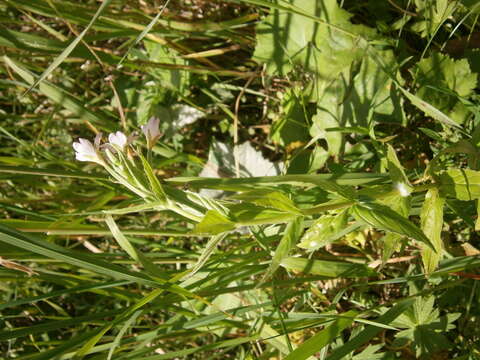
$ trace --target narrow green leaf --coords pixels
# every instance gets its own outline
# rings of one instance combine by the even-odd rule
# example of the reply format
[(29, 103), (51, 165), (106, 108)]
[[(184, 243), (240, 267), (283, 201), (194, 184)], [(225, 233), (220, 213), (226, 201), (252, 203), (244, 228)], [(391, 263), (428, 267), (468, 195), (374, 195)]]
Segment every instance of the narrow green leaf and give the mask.
[(307, 230), (303, 236), (298, 246), (311, 251), (319, 249), (338, 239), (338, 233), (339, 233), (346, 228), (348, 217), (348, 211), (345, 210), (336, 215), (325, 215), (316, 220)]
[(164, 292), (164, 289), (155, 289), (139, 300), (132, 305), (128, 307), (112, 321), (103, 326), (102, 328), (98, 329), (96, 334), (85, 343), (82, 347), (76, 354), (76, 356), (81, 358), (88, 354), (90, 351), (103, 336), (103, 335), (113, 327), (119, 324), (125, 320), (129, 318), (136, 312), (140, 309), (154, 300)]
[(107, 210), (103, 210), (103, 213), (108, 214), (116, 215), (120, 215), (132, 213), (137, 213), (143, 211), (149, 211), (154, 210), (158, 208), (164, 208), (165, 202), (163, 201), (157, 201), (153, 202), (148, 202), (144, 204), (125, 207), (123, 208)]
[(0, 242), (15, 246), (41, 255), (68, 263), (98, 273), (114, 278), (128, 280), (155, 287), (160, 287), (162, 284), (151, 279), (147, 276), (137, 272), (135, 273), (128, 271), (117, 265), (93, 258), (80, 252), (76, 252), (36, 238), (30, 235), (24, 234), (0, 224)]
[(41, 295), (34, 296), (23, 298), (18, 299), (0, 304), (0, 311), (4, 309), (21, 305), (26, 304), (32, 304), (36, 302), (54, 297), (60, 296), (64, 296), (68, 294), (81, 293), (81, 292), (92, 291), (99, 289), (105, 289), (113, 287), (118, 287), (123, 285), (127, 285), (131, 283), (130, 281), (108, 281), (110, 282), (99, 283), (90, 285), (86, 285), (78, 286), (62, 290), (54, 291)]
[(128, 55), (133, 47), (134, 47), (147, 35), (157, 22), (167, 6), (170, 1), (171, 0), (166, 0), (162, 7), (158, 13), (147, 26), (144, 27), (144, 28), (127, 50), (124, 55), (118, 63), (118, 65), (121, 65)]
[(428, 116), (429, 116), (445, 125), (456, 128), (461, 128), (461, 126), (441, 111), (436, 108), (427, 102), (421, 99), (407, 90), (401, 87), (398, 87), (403, 93), (410, 101), (413, 105), (422, 111)]
[(94, 175), (82, 172), (66, 171), (55, 169), (45, 169), (35, 168), (20, 166), (0, 166), (0, 173), (19, 174), (31, 175), (36, 176), (49, 176), (58, 177), (77, 178), (82, 179), (103, 180), (107, 180), (107, 178), (100, 174)]
[(254, 203), (261, 206), (271, 207), (277, 209), (286, 211), (294, 213), (301, 215), (300, 211), (297, 208), (291, 199), (286, 195), (282, 192), (268, 189), (256, 189), (258, 190), (247, 191), (230, 197), (230, 198)]
[(133, 246), (125, 237), (121, 232), (113, 219), (111, 215), (107, 215), (105, 219), (108, 226), (114, 237), (125, 252), (132, 258), (137, 261), (140, 261), (136, 250)]
[(283, 258), (280, 265), (289, 270), (334, 278), (340, 277), (351, 278), (373, 276), (378, 275), (375, 271), (367, 266), (362, 264), (356, 264), (344, 262), (318, 260), (296, 257)]
[(272, 305), (271, 301), (265, 303), (259, 304), (239, 307), (220, 312), (218, 312), (189, 321), (183, 324), (183, 329), (193, 329), (213, 324), (221, 321), (226, 319), (230, 319), (235, 316), (240, 316), (257, 309), (265, 308)]
[(201, 222), (197, 224), (195, 228), (195, 232), (199, 233), (212, 234), (217, 234), (235, 229), (235, 223), (233, 222), (225, 216), (221, 214), (215, 210), (208, 210)]
[(163, 272), (153, 263), (134, 247), (131, 243), (123, 234), (116, 224), (114, 220), (111, 215), (106, 215), (106, 222), (111, 232), (115, 239), (125, 252), (133, 259), (142, 265), (148, 274), (155, 277), (159, 277), (165, 281), (167, 278)]
[(115, 350), (120, 344), (121, 340), (122, 340), (123, 336), (131, 325), (135, 323), (135, 322), (142, 312), (142, 310), (138, 310), (132, 314), (119, 331), (114, 340), (110, 348), (107, 356), (107, 360), (111, 360)]
[(373, 227), (382, 230), (392, 232), (412, 238), (420, 242), (425, 244), (434, 250), (434, 246), (421, 230), (413, 223), (406, 218), (397, 213), (388, 207), (379, 204), (369, 203), (370, 204), (354, 205), (351, 209), (352, 213), (359, 221), (363, 221)]
[(407, 185), (410, 183), (401, 164), (397, 156), (395, 151), (392, 146), (388, 144), (387, 147), (387, 157), (388, 167), (389, 173), (393, 183), (401, 183)]
[(446, 198), (440, 197), (438, 189), (432, 188), (426, 193), (425, 200), (423, 204), (420, 217), (421, 219), (421, 227), (426, 236), (429, 238), (435, 249), (434, 251), (427, 247), (424, 247), (421, 254), (425, 271), (427, 274), (435, 271), (442, 256), (443, 244), (441, 237), (441, 234), (443, 226), (443, 209)]
[(264, 207), (255, 205), (255, 204), (245, 202), (245, 203), (236, 204), (229, 207), (229, 214), (232, 220), (239, 225), (250, 225), (271, 224), (288, 222), (296, 218), (298, 215), (292, 213)]
[(57, 330), (80, 324), (93, 322), (108, 318), (119, 313), (121, 310), (113, 310), (111, 311), (91, 314), (86, 316), (82, 316), (60, 320), (49, 321), (36, 325), (25, 327), (0, 331), (0, 341), (19, 338), (35, 334), (47, 333), (50, 331)]
[(336, 337), (345, 329), (350, 326), (351, 326), (357, 314), (355, 311), (349, 311), (340, 315), (335, 321), (313, 336), (304, 342), (296, 349), (289, 354), (284, 360), (304, 360), (312, 356), (326, 346), (333, 342)]
[(273, 257), (269, 267), (263, 277), (260, 283), (261, 284), (271, 277), (280, 266), (283, 260), (288, 257), (290, 252), (297, 242), (303, 228), (303, 217), (297, 217), (292, 221), (288, 224), (281, 239), (279, 244), (276, 249)]
[(478, 199), (477, 202), (476, 211), (477, 209), (477, 218), (475, 222), (475, 231), (480, 231), (480, 199)]
[(112, 324), (108, 324), (97, 330), (96, 334), (89, 339), (88, 340), (75, 354), (75, 358), (81, 359), (89, 353), (90, 351), (97, 343), (102, 338), (104, 334), (112, 328)]
[(150, 189), (159, 201), (165, 201), (167, 197), (160, 182), (153, 172), (153, 170), (148, 162), (141, 153), (139, 153), (143, 166), (145, 173), (147, 176), (150, 185)]
[(236, 185), (248, 185), (252, 186), (265, 185), (288, 184), (299, 186), (307, 186), (324, 184), (326, 180), (331, 181), (339, 185), (346, 185), (355, 186), (384, 181), (388, 179), (388, 174), (359, 173), (338, 174), (295, 175), (274, 176), (262, 177), (236, 178), (212, 178), (190, 177), (181, 177), (166, 179), (166, 181), (179, 185), (186, 184), (195, 188), (216, 188), (221, 189), (224, 187), (232, 187)]
[(218, 235), (212, 236), (206, 245), (194, 266), (190, 269), (188, 274), (182, 279), (184, 280), (190, 278), (196, 274), (208, 260), (215, 250), (217, 246), (227, 235), (227, 233), (223, 233)]

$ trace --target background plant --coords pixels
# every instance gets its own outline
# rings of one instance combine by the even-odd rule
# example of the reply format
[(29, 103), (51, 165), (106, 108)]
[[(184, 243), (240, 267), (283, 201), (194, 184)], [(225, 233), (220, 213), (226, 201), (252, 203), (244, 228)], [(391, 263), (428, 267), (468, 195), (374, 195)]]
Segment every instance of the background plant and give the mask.
[[(447, 358), (478, 359), (478, 256), (479, 140), (477, 88), (478, 1), (299, 1), (98, 1), (5, 0), (0, 2), (1, 96), (0, 232), (2, 289), (0, 346), (6, 359), (122, 359), (227, 358), (236, 359)], [(80, 138), (92, 140), (103, 131), (103, 147), (97, 148), (105, 163), (75, 161), (72, 144)], [(144, 139), (142, 132), (150, 118), (159, 118), (160, 141)], [(133, 135), (128, 142), (118, 133)]]

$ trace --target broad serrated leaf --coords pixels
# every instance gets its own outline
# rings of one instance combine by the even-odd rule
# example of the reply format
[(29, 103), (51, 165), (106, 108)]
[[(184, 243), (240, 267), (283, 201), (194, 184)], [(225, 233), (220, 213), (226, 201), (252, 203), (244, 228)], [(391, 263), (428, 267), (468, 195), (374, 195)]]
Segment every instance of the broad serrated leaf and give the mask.
[(293, 87), (290, 89), (286, 90), (282, 97), (281, 109), (283, 110), (281, 115), (276, 118), (271, 127), (269, 135), (274, 142), (283, 146), (287, 146), (291, 144), (305, 143), (309, 140), (308, 127), (309, 123), (308, 119), (312, 116), (311, 111), (307, 111), (308, 98), (304, 95), (303, 87)]
[(411, 27), (413, 31), (418, 32), (423, 37), (430, 37), (435, 35), (441, 25), (450, 17), (451, 17), (458, 5), (458, 1), (444, 0), (414, 0), (417, 10), (418, 21)]
[[(290, 71), (294, 63), (299, 63), (307, 66), (309, 62), (306, 57), (307, 50), (309, 46), (312, 52), (315, 41), (315, 22), (300, 15), (276, 9), (272, 9), (269, 15), (257, 28), (257, 45), (253, 58), (258, 61), (267, 64), (267, 71), (284, 75)], [(292, 5), (300, 7), (302, 11), (312, 15), (317, 14), (317, 5), (315, 1), (307, 2), (302, 2), (297, 0), (292, 2)]]
[(471, 72), (470, 65), (466, 59), (454, 60), (445, 55), (435, 52), (431, 57), (422, 59), (417, 65), (415, 74), (417, 83), (419, 86), (416, 95), (453, 119), (456, 123), (460, 124), (464, 122), (469, 114), (469, 109), (459, 101), (457, 97), (467, 97), (472, 95), (477, 83), (477, 74)]
[(428, 190), (422, 208), (420, 217), (421, 221), (421, 228), (427, 237), (429, 238), (435, 249), (433, 252), (429, 247), (424, 247), (421, 254), (424, 267), (426, 273), (431, 273), (436, 269), (442, 256), (443, 244), (441, 237), (441, 233), (443, 225), (443, 208), (445, 200), (444, 198), (440, 197), (438, 189), (435, 188)]
[[(272, 8), (270, 14), (257, 28), (257, 44), (253, 59), (267, 64), (267, 72), (285, 75), (297, 65), (303, 68), (320, 74), (327, 79), (333, 79), (344, 69), (349, 65), (361, 49), (356, 45), (357, 39), (351, 34), (366, 35), (371, 35), (375, 33), (373, 30), (361, 25), (353, 25), (349, 20), (352, 15), (340, 7), (335, 0), (327, 0), (322, 2), (294, 0), (289, 3), (303, 14), (307, 14), (311, 17), (318, 17), (320, 22), (286, 9)], [(328, 24), (340, 26), (344, 32)]]
[(371, 203), (367, 204), (357, 205), (352, 206), (351, 211), (357, 220), (363, 221), (374, 228), (395, 233), (409, 237), (427, 245), (434, 250), (435, 249), (429, 239), (425, 235), (422, 230), (406, 218), (389, 208), (378, 204)]
[(439, 174), (436, 179), (439, 183), (440, 194), (445, 197), (452, 197), (461, 200), (472, 200), (480, 198), (480, 172), (468, 169), (457, 169), (451, 168)]

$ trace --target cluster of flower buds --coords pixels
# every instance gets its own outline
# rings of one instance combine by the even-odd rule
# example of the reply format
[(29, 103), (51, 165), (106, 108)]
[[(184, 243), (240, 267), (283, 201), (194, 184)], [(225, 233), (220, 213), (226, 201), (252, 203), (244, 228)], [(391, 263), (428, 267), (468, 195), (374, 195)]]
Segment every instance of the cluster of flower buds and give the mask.
[[(102, 134), (98, 134), (93, 143), (87, 139), (81, 138), (73, 144), (76, 159), (80, 161), (85, 161), (94, 162), (103, 166), (117, 182), (121, 183), (130, 190), (143, 198), (152, 201), (164, 200), (164, 194), (154, 190), (160, 188), (153, 186), (149, 181), (152, 177), (147, 174), (146, 166), (149, 167), (140, 151), (136, 151), (131, 145), (137, 136), (128, 136), (119, 130), (117, 132), (109, 134), (107, 143), (101, 144)], [(142, 130), (146, 138), (149, 153), (160, 137), (159, 126), (159, 120), (156, 118), (151, 118), (145, 126), (142, 126)]]
[(117, 183), (121, 184), (140, 197), (149, 204), (154, 204), (153, 208), (160, 211), (165, 210), (173, 211), (182, 216), (196, 222), (200, 221), (208, 209), (227, 211), (220, 205), (210, 199), (206, 200), (198, 194), (185, 191), (167, 193), (161, 182), (156, 176), (148, 160), (152, 149), (160, 137), (158, 118), (151, 118), (141, 129), (145, 136), (148, 150), (147, 159), (143, 156), (142, 151), (131, 146), (136, 137), (126, 135), (120, 131), (108, 135), (108, 142), (101, 144), (102, 135), (98, 134), (93, 143), (87, 139), (81, 138), (73, 144), (76, 159), (80, 161), (88, 161), (102, 165)]
[[(73, 143), (73, 147), (75, 151), (76, 160), (94, 162), (106, 167), (106, 162), (104, 158), (102, 150), (106, 151), (108, 156), (108, 151), (113, 152), (124, 152), (127, 146), (132, 143), (135, 138), (133, 135), (128, 137), (123, 133), (117, 130), (117, 132), (109, 134), (108, 139), (109, 142), (103, 145), (100, 145), (102, 134), (97, 135), (93, 144), (88, 140), (80, 137), (78, 141)], [(146, 125), (142, 125), (141, 128), (146, 138), (148, 150), (151, 150), (161, 136), (159, 129), (159, 118), (152, 117)]]

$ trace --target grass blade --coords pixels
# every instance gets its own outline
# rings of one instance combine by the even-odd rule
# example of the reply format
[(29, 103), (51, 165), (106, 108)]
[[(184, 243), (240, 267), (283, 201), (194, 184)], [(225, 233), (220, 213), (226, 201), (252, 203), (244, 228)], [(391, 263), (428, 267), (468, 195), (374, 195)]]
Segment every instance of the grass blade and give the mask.
[(284, 360), (304, 360), (318, 352), (324, 347), (331, 343), (341, 332), (352, 324), (356, 316), (356, 312), (350, 311), (343, 314), (336, 320), (324, 329), (310, 338), (289, 354)]
[(111, 0), (104, 0), (99, 7), (97, 11), (87, 26), (64, 50), (60, 55), (55, 58), (55, 59), (41, 75), (37, 79), (24, 94), (25, 95), (29, 92), (39, 84), (46, 78), (64, 61), (82, 40), (85, 35), (89, 30), (93, 24), (101, 14), (106, 7), (110, 4)]

